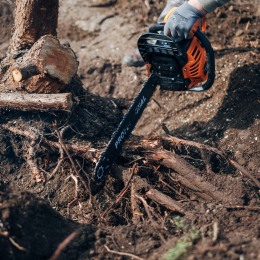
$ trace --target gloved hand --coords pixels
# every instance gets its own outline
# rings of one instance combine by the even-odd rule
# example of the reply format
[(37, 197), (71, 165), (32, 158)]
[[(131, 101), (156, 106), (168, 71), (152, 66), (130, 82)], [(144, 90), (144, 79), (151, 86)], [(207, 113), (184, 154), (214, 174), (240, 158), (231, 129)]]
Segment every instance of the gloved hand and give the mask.
[(193, 37), (193, 35), (196, 31), (199, 25), (200, 18), (201, 18), (205, 15), (199, 11), (194, 7), (187, 2), (185, 2), (175, 10), (173, 12), (168, 19), (165, 25), (164, 30), (164, 34), (168, 36), (171, 36), (175, 38), (188, 39)]

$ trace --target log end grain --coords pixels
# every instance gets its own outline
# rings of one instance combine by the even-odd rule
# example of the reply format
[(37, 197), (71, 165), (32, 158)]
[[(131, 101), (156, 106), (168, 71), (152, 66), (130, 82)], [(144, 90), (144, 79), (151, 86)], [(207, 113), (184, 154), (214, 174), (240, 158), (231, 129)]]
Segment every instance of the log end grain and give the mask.
[(76, 73), (78, 68), (78, 64), (76, 56), (72, 49), (69, 47), (60, 45), (60, 43), (58, 39), (52, 36), (45, 36), (41, 38), (43, 38), (43, 42), (39, 57), (38, 66), (39, 64), (39, 71), (46, 73), (51, 76), (50, 77), (58, 79), (61, 82), (65, 84), (69, 84), (72, 78)]
[(13, 78), (15, 82), (19, 82), (23, 79), (21, 71), (17, 68), (11, 68)]

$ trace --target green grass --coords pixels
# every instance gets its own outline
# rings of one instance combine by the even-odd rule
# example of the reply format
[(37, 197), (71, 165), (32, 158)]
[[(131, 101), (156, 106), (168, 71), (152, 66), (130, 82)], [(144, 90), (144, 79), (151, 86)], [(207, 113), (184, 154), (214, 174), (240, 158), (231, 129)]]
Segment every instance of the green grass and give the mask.
[(192, 246), (195, 241), (199, 239), (201, 235), (199, 230), (194, 226), (193, 225), (189, 225), (182, 220), (179, 216), (175, 216), (177, 217), (174, 217), (174, 222), (175, 226), (183, 230), (186, 234), (179, 238), (176, 244), (173, 248), (169, 249), (168, 251), (163, 257), (164, 260), (174, 260), (181, 259), (187, 255), (187, 250)]

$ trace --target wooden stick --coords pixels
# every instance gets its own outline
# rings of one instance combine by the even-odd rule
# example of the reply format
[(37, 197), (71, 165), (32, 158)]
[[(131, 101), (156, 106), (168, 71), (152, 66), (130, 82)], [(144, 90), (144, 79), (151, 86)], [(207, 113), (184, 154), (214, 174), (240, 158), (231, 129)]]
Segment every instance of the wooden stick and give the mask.
[(126, 183), (124, 188), (120, 193), (117, 198), (115, 202), (110, 205), (105, 211), (102, 216), (103, 218), (104, 216), (104, 215), (108, 213), (112, 208), (112, 207), (118, 203), (126, 192), (128, 190), (130, 182), (134, 173), (136, 165), (135, 164), (132, 170), (132, 172), (127, 182)]
[(73, 104), (71, 93), (51, 94), (24, 94), (11, 92), (9, 93), (0, 93), (0, 109), (10, 110), (33, 111), (71, 111)]
[(158, 232), (158, 234), (161, 239), (165, 244), (166, 242), (166, 241), (162, 234), (161, 233), (157, 224), (153, 219), (149, 209), (148, 206), (148, 205), (145, 199), (141, 196), (137, 194), (134, 195), (138, 198), (138, 199), (142, 201), (143, 204), (149, 218), (151, 222), (151, 223)]
[(134, 223), (135, 225), (139, 223), (141, 218), (143, 215), (140, 210), (140, 208), (137, 202), (136, 195), (135, 197), (136, 192), (135, 183), (133, 182), (131, 186), (131, 206), (133, 218), (132, 216), (133, 225)]
[(29, 63), (23, 66), (19, 67), (14, 67), (10, 68), (14, 81), (19, 82), (32, 76), (35, 75), (39, 74), (39, 72), (37, 70), (36, 64), (35, 60), (31, 62), (33, 63)]
[(119, 255), (126, 256), (140, 260), (144, 260), (144, 259), (135, 255), (128, 253), (120, 252), (109, 249), (105, 244), (104, 246), (109, 253), (117, 254)]
[(32, 136), (33, 140), (30, 143), (30, 147), (28, 153), (27, 159), (27, 163), (29, 167), (32, 172), (35, 179), (37, 183), (41, 183), (43, 181), (40, 174), (41, 173), (37, 165), (33, 160), (40, 146), (40, 143), (42, 139), (40, 135), (41, 134), (39, 134)]
[(61, 253), (71, 242), (79, 233), (80, 232), (79, 229), (77, 230), (72, 233), (61, 242), (58, 246), (54, 253), (49, 260), (57, 260), (59, 257)]
[(147, 197), (155, 201), (169, 209), (173, 211), (177, 211), (182, 214), (184, 214), (184, 211), (177, 201), (174, 200), (168, 196), (162, 193), (155, 189), (150, 189), (146, 194)]

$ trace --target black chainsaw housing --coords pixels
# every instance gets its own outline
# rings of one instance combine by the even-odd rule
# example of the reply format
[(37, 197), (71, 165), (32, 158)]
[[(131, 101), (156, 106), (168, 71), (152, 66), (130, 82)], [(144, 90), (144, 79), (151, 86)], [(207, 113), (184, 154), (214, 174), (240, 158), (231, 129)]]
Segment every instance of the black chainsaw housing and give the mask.
[(178, 91), (185, 91), (190, 83), (189, 79), (184, 79), (182, 70), (183, 66), (187, 63), (187, 59), (186, 52), (189, 47), (191, 40), (185, 40), (180, 44), (176, 44), (170, 37), (159, 34), (149, 33), (145, 33), (138, 39), (138, 48), (140, 53), (142, 57), (145, 62), (151, 64), (151, 72), (158, 74), (158, 81), (161, 89), (165, 90)]

